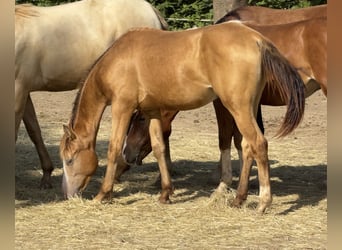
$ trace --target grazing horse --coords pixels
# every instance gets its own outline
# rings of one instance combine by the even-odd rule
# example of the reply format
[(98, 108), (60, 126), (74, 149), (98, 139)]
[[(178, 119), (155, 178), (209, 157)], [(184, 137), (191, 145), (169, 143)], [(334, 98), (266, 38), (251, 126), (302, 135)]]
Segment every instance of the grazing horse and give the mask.
[[(298, 69), (306, 86), (305, 95), (309, 96), (320, 88), (327, 97), (327, 23), (326, 16), (314, 19), (301, 21), (287, 24), (262, 26), (251, 23), (244, 23), (248, 26), (256, 30), (271, 40), (288, 60)], [(240, 161), (240, 166), (242, 166), (241, 145), (241, 135), (237, 127), (231, 114), (224, 107), (218, 98), (213, 102), (218, 122), (219, 135), (220, 161), (223, 173), (219, 174), (215, 173), (212, 175), (216, 183), (218, 175), (229, 187), (232, 181), (231, 152), (231, 142), (233, 137), (235, 146), (238, 150)], [(127, 160), (130, 164), (134, 163), (141, 164), (143, 158), (147, 156), (151, 151), (148, 129), (148, 120), (145, 119), (143, 113), (138, 111), (134, 115), (127, 136), (125, 146), (126, 146)], [(168, 137), (171, 133), (171, 123), (179, 111), (162, 110), (162, 119), (165, 142), (168, 143)], [(285, 105), (284, 101), (279, 97), (279, 93), (265, 89), (261, 99), (261, 104), (274, 106)], [(258, 115), (262, 114), (259, 105)], [(259, 126), (262, 119), (258, 120)], [(124, 170), (119, 170), (121, 174)]]
[[(159, 200), (163, 203), (169, 202), (169, 196), (173, 191), (172, 185), (165, 158), (165, 145), (163, 140), (160, 109), (186, 110), (200, 107), (220, 97), (223, 104), (232, 114), (243, 136), (242, 141), (244, 164), (255, 158), (258, 167), (260, 190), (260, 199), (258, 211), (262, 213), (272, 202), (269, 171), (267, 141), (257, 125), (255, 118), (259, 102), (264, 88), (270, 87), (280, 92), (288, 107), (284, 120), (277, 134), (282, 137), (294, 130), (298, 125), (303, 117), (305, 102), (303, 82), (294, 68), (279, 52), (270, 41), (257, 32), (238, 22), (229, 22), (193, 30), (173, 32), (145, 28), (128, 32), (115, 42), (99, 59), (90, 72), (76, 99), (69, 125), (64, 127), (65, 132), (60, 143), (60, 152), (64, 170), (62, 187), (66, 198), (82, 193), (97, 168), (98, 161), (95, 149), (97, 133), (102, 114), (106, 106), (111, 105), (112, 115), (112, 130), (108, 151), (107, 167), (104, 179), (99, 192), (93, 199), (100, 201), (111, 197), (119, 156), (126, 153), (122, 148), (132, 114), (137, 109), (142, 111), (148, 118), (152, 149), (160, 170), (162, 191)], [(247, 196), (247, 190), (240, 189), (232, 205), (240, 206)]]
[(20, 123), (23, 118), (26, 129), (38, 152), (43, 173), (40, 186), (44, 188), (52, 187), (50, 177), (53, 169), (53, 165), (42, 138), (40, 129), (30, 94), (31, 91), (64, 91), (78, 88), (82, 79), (84, 79), (91, 66), (100, 55), (119, 37), (133, 27), (147, 27), (167, 29), (167, 23), (149, 3), (143, 0), (132, 0), (128, 1), (122, 0), (84, 0), (77, 2), (50, 7), (38, 7), (26, 4), (15, 6), (15, 138), (16, 140)]

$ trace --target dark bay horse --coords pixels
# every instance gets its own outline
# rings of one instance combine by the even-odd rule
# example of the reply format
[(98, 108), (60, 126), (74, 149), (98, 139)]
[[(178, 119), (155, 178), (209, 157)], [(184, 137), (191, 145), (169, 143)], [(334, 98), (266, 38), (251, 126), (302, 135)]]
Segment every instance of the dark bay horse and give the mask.
[(53, 164), (43, 141), (35, 110), (30, 95), (31, 91), (65, 91), (78, 88), (81, 80), (85, 78), (91, 66), (100, 55), (120, 36), (133, 27), (149, 27), (163, 29), (167, 29), (167, 24), (152, 5), (143, 0), (103, 0), (99, 1), (93, 0), (84, 0), (50, 7), (41, 7), (25, 4), (15, 6), (15, 140), (22, 119), (28, 133), (37, 150), (43, 172), (40, 187), (45, 188), (51, 187), (51, 173), (53, 169)]
[[(90, 72), (76, 99), (69, 125), (64, 127), (65, 132), (60, 145), (60, 153), (63, 164), (63, 188), (65, 196), (69, 197), (80, 194), (86, 187), (98, 164), (97, 155), (95, 149), (97, 132), (105, 106), (111, 105), (112, 115), (112, 131), (108, 151), (107, 167), (104, 179), (99, 192), (94, 199), (100, 201), (111, 197), (119, 158), (132, 114), (137, 109), (142, 111), (149, 120), (149, 127), (152, 149), (160, 169), (162, 190), (159, 200), (163, 203), (169, 202), (169, 196), (173, 191), (172, 185), (165, 158), (165, 145), (163, 140), (160, 109), (186, 110), (200, 107), (219, 98), (234, 118), (239, 129), (243, 136), (242, 147), (245, 165), (254, 158), (257, 162), (260, 191), (260, 201), (257, 210), (262, 213), (272, 202), (270, 182), (267, 141), (257, 125), (255, 118), (258, 106), (263, 90), (269, 86), (280, 92), (288, 107), (283, 123), (278, 132), (278, 136), (285, 136), (297, 127), (303, 116), (305, 104), (305, 87), (300, 76), (291, 64), (285, 59), (271, 42), (259, 33), (238, 22), (230, 22), (193, 30), (173, 32), (150, 29), (138, 29), (127, 33), (117, 40), (99, 59)], [(241, 187), (232, 205), (240, 206), (247, 196), (247, 190)]]
[[(282, 53), (297, 69), (301, 75), (306, 87), (305, 93), (306, 97), (321, 89), (326, 96), (327, 94), (327, 22), (326, 17), (319, 18), (287, 24), (277, 25), (269, 25), (265, 26), (248, 23), (246, 25), (258, 31), (272, 41)], [(241, 152), (241, 134), (237, 128), (233, 118), (229, 111), (225, 109), (219, 99), (213, 101), (218, 121), (219, 135), (219, 146), (221, 154), (220, 160), (223, 172), (219, 174), (214, 173), (215, 182), (218, 176), (229, 186), (232, 181), (231, 154), (231, 142), (233, 138), (240, 157), (240, 164), (242, 159)], [(141, 112), (137, 112), (134, 116), (126, 140), (125, 146), (127, 162), (141, 164), (143, 158), (151, 152), (151, 148), (149, 138), (147, 121)], [(179, 111), (171, 110), (162, 110), (162, 118), (164, 137), (167, 144), (168, 137), (171, 133), (171, 122)], [(277, 106), (286, 104), (275, 91), (270, 91), (266, 88), (263, 93), (261, 100), (261, 104)]]

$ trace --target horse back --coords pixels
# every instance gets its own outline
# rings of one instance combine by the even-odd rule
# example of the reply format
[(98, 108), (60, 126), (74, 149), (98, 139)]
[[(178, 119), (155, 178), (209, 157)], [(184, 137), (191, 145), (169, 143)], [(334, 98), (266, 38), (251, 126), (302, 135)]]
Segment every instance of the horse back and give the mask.
[(151, 5), (143, 0), (104, 0), (100, 1), (92, 0), (84, 0), (71, 3), (48, 7), (41, 7), (25, 5), (18, 5), (15, 9), (15, 45), (16, 77), (30, 82), (30, 91), (39, 90), (47, 90), (51, 91), (68, 90), (77, 88), (97, 58), (119, 37), (133, 27), (146, 26), (150, 27), (161, 28), (160, 19)]
[[(99, 67), (94, 71), (101, 80), (105, 94), (118, 96), (117, 90), (123, 88), (131, 88), (130, 94), (145, 108), (159, 104), (161, 108), (179, 110), (189, 109), (207, 104), (217, 97), (214, 91), (222, 81), (229, 82), (229, 77), (241, 75), (240, 71), (260, 70), (260, 49), (257, 42), (263, 39), (259, 33), (239, 23), (226, 23), (221, 25), (209, 26), (201, 29), (173, 32), (142, 28), (130, 31), (117, 40), (95, 67)], [(226, 90), (233, 89), (238, 80), (224, 87)], [(240, 67), (246, 63), (247, 67)], [(177, 106), (172, 105), (177, 102)]]
[(265, 7), (255, 6), (243, 6), (229, 12), (215, 23), (220, 23), (232, 20), (239, 20), (249, 22), (256, 23), (260, 25), (271, 25), (276, 24), (289, 23), (313, 18), (326, 17), (327, 15), (327, 4), (310, 7), (295, 9), (286, 10), (274, 9)]
[[(269, 39), (276, 45), (279, 50), (300, 73), (304, 82), (307, 86), (307, 91), (306, 96), (309, 96), (321, 87), (324, 93), (326, 93), (327, 85), (326, 75), (327, 75), (326, 63), (327, 57), (327, 17), (323, 17), (287, 24), (268, 26), (250, 24), (246, 24), (250, 27), (256, 30)], [(262, 104), (271, 105), (285, 105), (281, 98), (279, 98), (277, 92), (269, 92), (265, 89), (261, 100)], [(311, 80), (315, 82), (314, 84)]]

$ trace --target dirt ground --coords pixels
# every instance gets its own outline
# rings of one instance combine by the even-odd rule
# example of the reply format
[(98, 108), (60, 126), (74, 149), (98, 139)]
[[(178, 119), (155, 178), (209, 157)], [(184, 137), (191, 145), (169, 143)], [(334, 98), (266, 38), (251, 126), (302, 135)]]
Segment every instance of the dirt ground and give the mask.
[[(160, 189), (154, 183), (158, 175), (157, 165), (152, 155), (145, 158), (143, 166), (134, 167), (122, 177), (122, 182), (114, 187), (113, 201), (108, 204), (97, 204), (90, 199), (97, 194), (104, 174), (106, 163), (106, 153), (110, 128), (110, 116), (107, 109), (102, 120), (97, 142), (97, 150), (99, 157), (99, 167), (85, 192), (82, 199), (63, 200), (61, 191), (62, 167), (58, 152), (59, 143), (63, 132), (62, 125), (68, 123), (75, 91), (57, 93), (33, 93), (32, 98), (35, 105), (44, 138), (55, 167), (53, 174), (53, 189), (41, 191), (38, 187), (42, 173), (35, 149), (29, 139), (22, 124), (16, 146), (15, 241), (15, 249), (327, 249), (327, 101), (321, 92), (317, 92), (307, 100), (304, 120), (296, 131), (283, 139), (276, 139), (272, 137), (278, 129), (286, 107), (263, 107), (263, 113), (267, 138), (269, 142), (269, 156), (271, 168), (271, 181), (273, 196), (273, 203), (263, 216), (256, 215), (255, 210), (258, 200), (258, 186), (256, 180), (257, 169), (253, 166), (249, 195), (245, 204), (241, 209), (230, 208), (229, 204), (233, 198), (233, 191), (221, 197), (212, 196), (216, 186), (208, 182), (211, 171), (216, 168), (219, 157), (216, 120), (212, 104), (208, 104), (200, 109), (182, 112), (177, 116), (173, 124), (173, 132), (170, 139), (171, 155), (176, 174), (173, 178), (175, 189), (171, 205), (162, 205), (158, 203)], [(239, 169), (237, 154), (233, 149), (233, 161), (234, 175), (233, 188), (237, 187)]]

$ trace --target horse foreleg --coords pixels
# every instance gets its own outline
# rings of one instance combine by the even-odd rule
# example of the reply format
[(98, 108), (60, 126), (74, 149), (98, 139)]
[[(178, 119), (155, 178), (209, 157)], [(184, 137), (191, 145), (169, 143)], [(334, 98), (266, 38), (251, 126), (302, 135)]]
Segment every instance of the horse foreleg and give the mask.
[(43, 176), (40, 183), (40, 188), (52, 188), (51, 179), (51, 174), (53, 170), (53, 164), (44, 143), (41, 135), (41, 131), (39, 125), (36, 114), (30, 95), (29, 94), (25, 108), (23, 119), (26, 129), (31, 140), (34, 144), (38, 153), (42, 170), (43, 170)]
[(108, 149), (107, 158), (107, 166), (105, 176), (102, 183), (99, 193), (94, 197), (94, 200), (101, 201), (105, 199), (111, 199), (114, 183), (115, 178), (117, 175), (117, 171), (118, 165), (122, 163), (120, 156), (130, 120), (133, 110), (126, 108), (118, 102), (118, 104), (112, 104), (112, 130)]
[(155, 157), (157, 159), (161, 177), (161, 183), (162, 191), (159, 200), (162, 203), (170, 203), (169, 197), (173, 192), (173, 187), (171, 181), (170, 175), (168, 169), (166, 158), (166, 151), (165, 153), (166, 148), (164, 142), (161, 123), (160, 118), (160, 114), (161, 113), (157, 112), (149, 115), (150, 121), (149, 130), (152, 150)]

